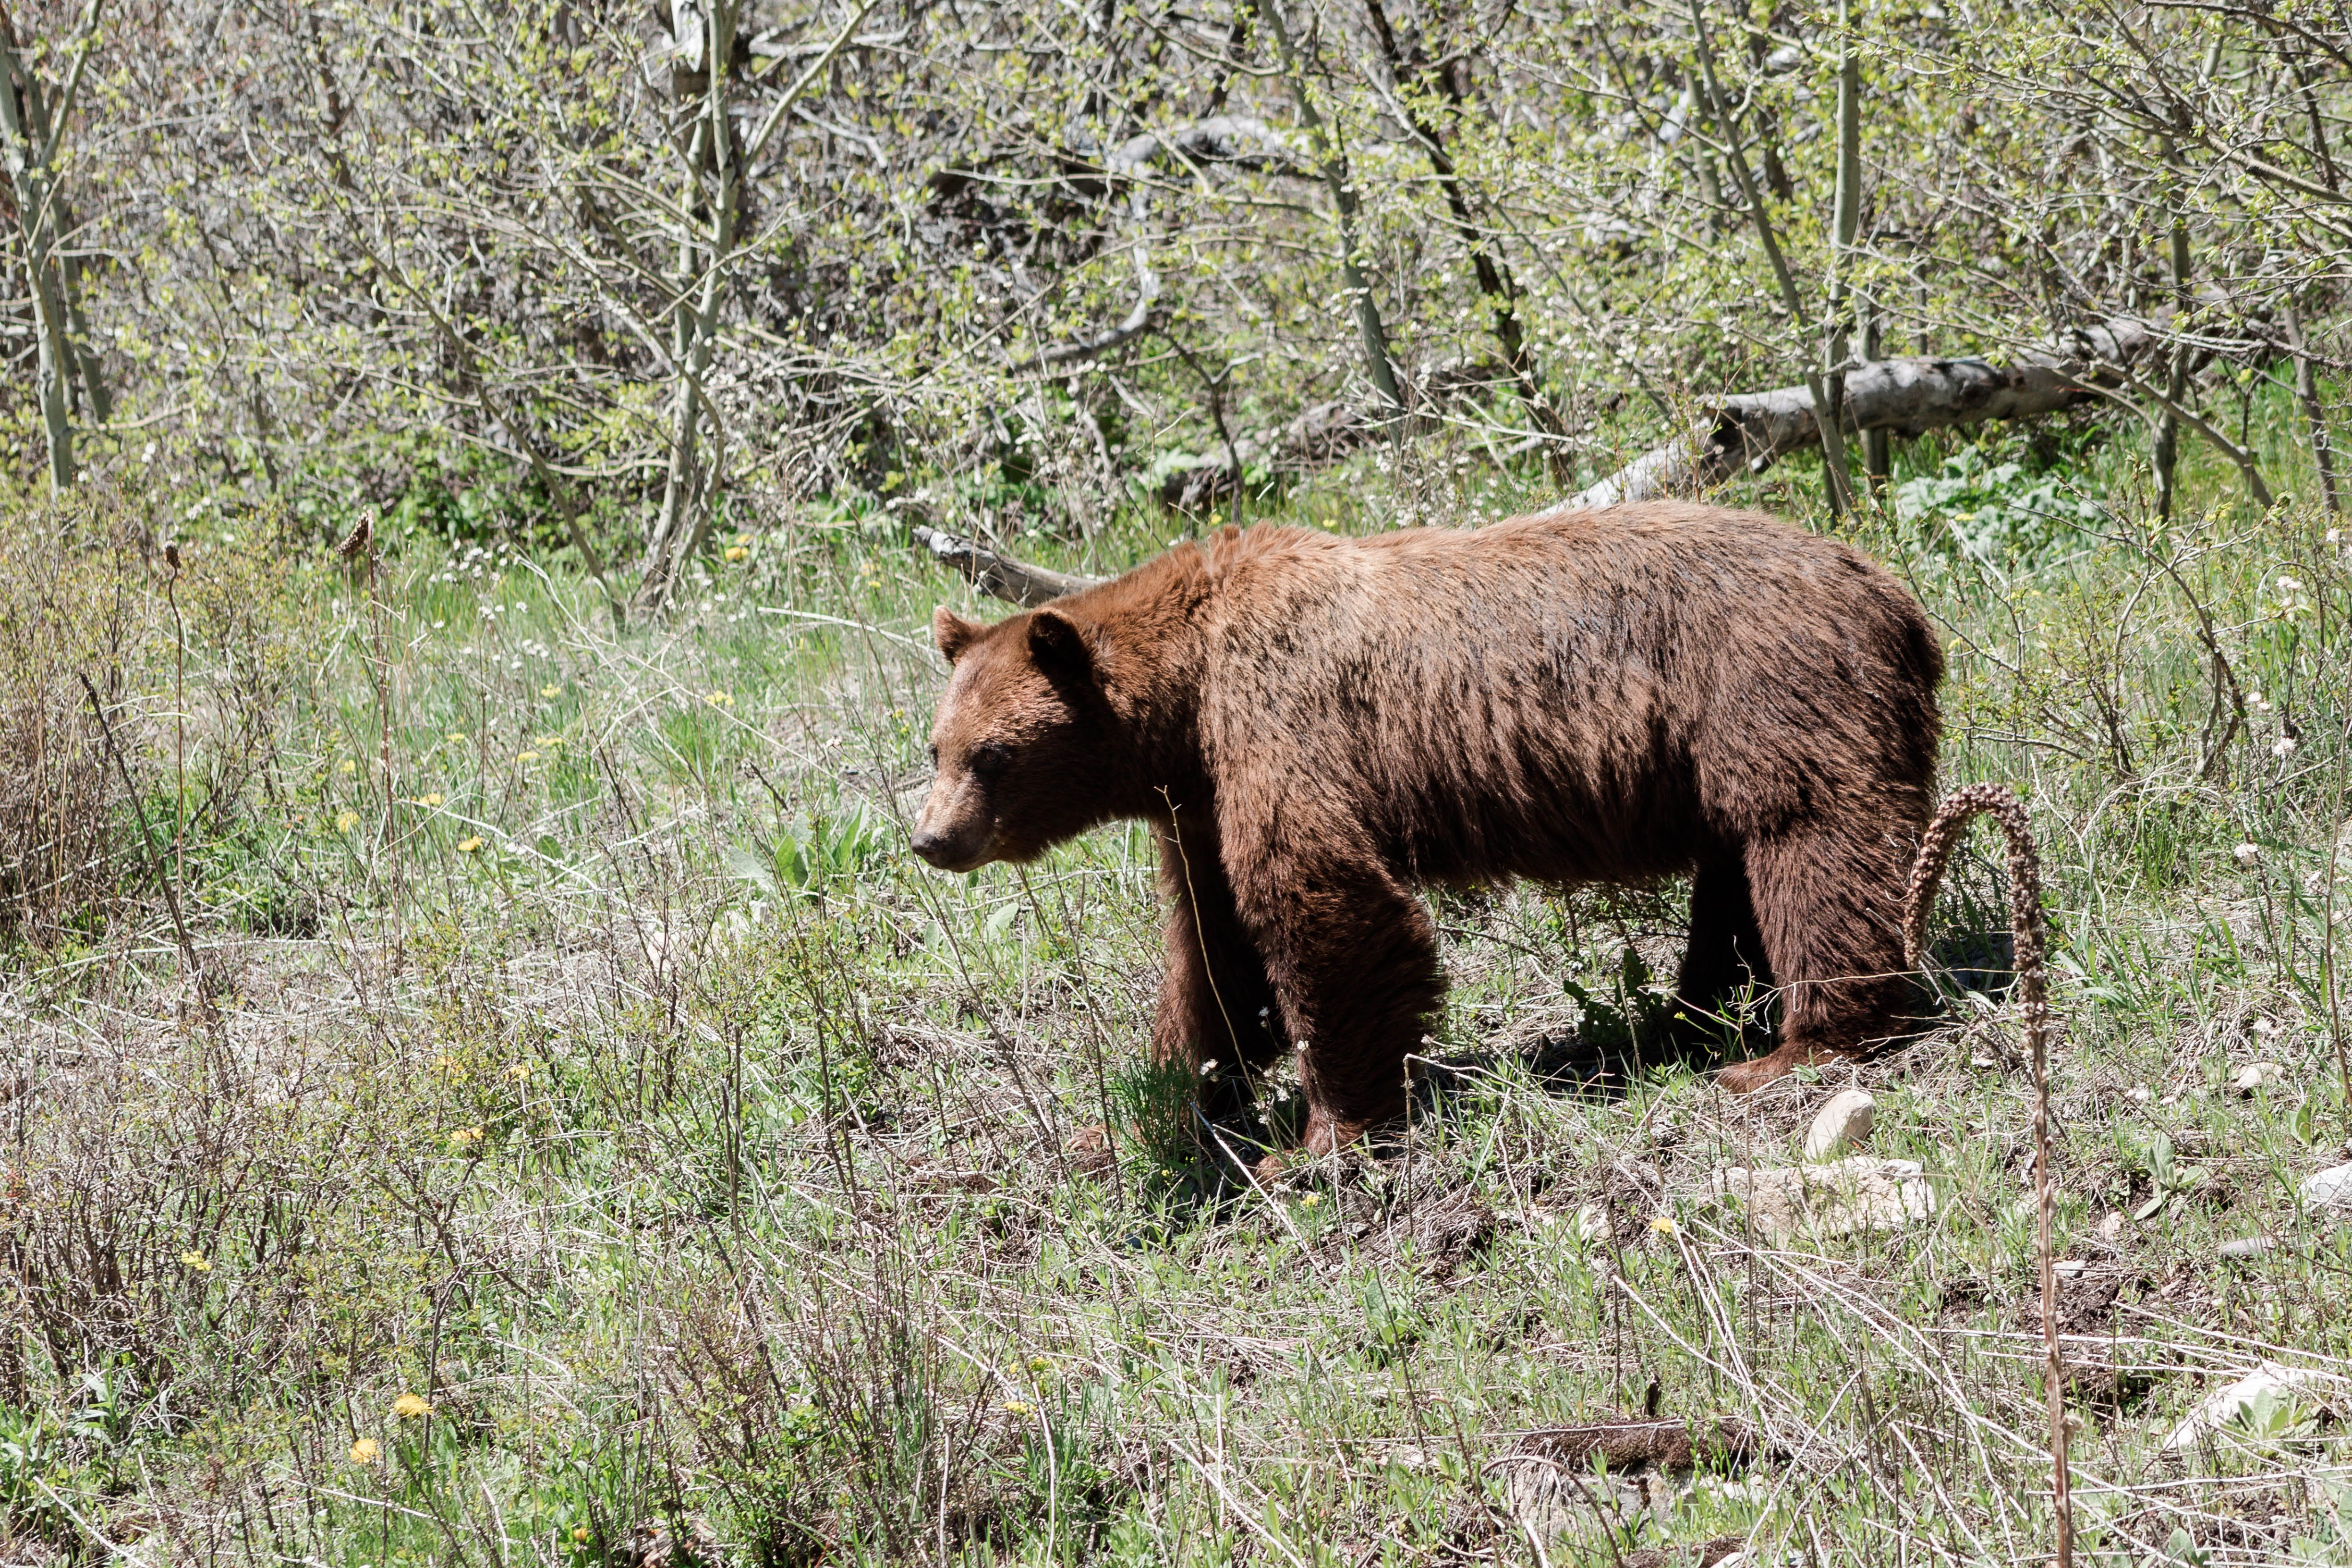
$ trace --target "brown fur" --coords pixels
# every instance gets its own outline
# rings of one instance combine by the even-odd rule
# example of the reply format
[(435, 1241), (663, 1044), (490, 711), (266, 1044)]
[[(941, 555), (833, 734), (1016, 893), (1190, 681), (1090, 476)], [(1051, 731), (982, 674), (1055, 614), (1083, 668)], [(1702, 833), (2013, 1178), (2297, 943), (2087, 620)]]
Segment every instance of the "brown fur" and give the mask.
[(1664, 503), (1351, 540), (1266, 526), (1181, 546), (1114, 581), (986, 626), (940, 610), (934, 636), (954, 668), (933, 731), (938, 769), (914, 837), (918, 853), (949, 869), (1030, 857), (1100, 822), (1140, 817), (1160, 830), (1169, 963), (1153, 1040), (1162, 1057), (1265, 1062), (1296, 1047), (1309, 1105), (1308, 1148), (1331, 1149), (1403, 1109), (1406, 1054), (1417, 1049), (1444, 990), (1433, 927), (1415, 888), (1516, 877), (1561, 884), (1695, 875), (1691, 937), (1678, 985), (1687, 1011), (1710, 1012), (1749, 973), (1781, 994), (1780, 1047), (1725, 1073), (1731, 1088), (1750, 1089), (1811, 1058), (1861, 1052), (1897, 1031), (1908, 992), (1901, 927), (1904, 882), (1931, 802), (1942, 658), (1921, 609), (1901, 585), (1851, 549), (1758, 514)]

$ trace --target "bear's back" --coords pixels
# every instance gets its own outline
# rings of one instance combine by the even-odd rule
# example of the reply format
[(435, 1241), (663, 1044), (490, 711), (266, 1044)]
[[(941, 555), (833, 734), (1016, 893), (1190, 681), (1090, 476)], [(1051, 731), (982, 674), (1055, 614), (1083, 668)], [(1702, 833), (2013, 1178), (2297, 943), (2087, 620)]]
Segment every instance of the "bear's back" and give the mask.
[(1517, 518), (1472, 530), (1420, 529), (1350, 540), (1288, 527), (1231, 531), (1210, 542), (1203, 742), (1261, 777), (1280, 777), (1300, 804), (1320, 800), (1433, 874), (1637, 874), (1685, 861), (1695, 814), (1726, 833), (1755, 832), (1851, 781), (1932, 772), (1940, 654), (1919, 606), (1895, 579), (1848, 547), (1759, 514), (1678, 502)]

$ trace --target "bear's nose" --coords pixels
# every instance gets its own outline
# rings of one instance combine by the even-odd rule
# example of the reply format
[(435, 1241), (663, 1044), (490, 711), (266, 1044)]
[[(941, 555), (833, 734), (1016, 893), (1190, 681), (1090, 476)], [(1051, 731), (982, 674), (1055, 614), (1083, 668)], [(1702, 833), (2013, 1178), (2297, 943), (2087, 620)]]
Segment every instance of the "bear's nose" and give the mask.
[(944, 836), (926, 829), (918, 829), (911, 835), (910, 847), (919, 857), (934, 865), (940, 864), (945, 857), (948, 842)]

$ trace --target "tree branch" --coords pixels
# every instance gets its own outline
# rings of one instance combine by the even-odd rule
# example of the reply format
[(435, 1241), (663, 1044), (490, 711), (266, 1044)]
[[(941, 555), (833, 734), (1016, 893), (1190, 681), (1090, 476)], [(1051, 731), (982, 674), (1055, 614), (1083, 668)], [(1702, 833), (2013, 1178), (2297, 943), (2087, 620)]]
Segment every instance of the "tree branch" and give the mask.
[[(1912, 436), (1934, 428), (2042, 416), (2097, 399), (2118, 369), (2147, 353), (2158, 338), (2146, 321), (2120, 319), (2070, 333), (2068, 339), (2004, 369), (1977, 359), (1892, 359), (1856, 365), (1847, 373), (1843, 413), (1846, 425), (1855, 430), (1887, 429)], [(1795, 386), (1727, 397), (1712, 406), (1690, 429), (1546, 512), (1556, 513), (1649, 500), (1706, 488), (1741, 468), (1755, 474), (1791, 452), (1821, 444), (1812, 387)]]

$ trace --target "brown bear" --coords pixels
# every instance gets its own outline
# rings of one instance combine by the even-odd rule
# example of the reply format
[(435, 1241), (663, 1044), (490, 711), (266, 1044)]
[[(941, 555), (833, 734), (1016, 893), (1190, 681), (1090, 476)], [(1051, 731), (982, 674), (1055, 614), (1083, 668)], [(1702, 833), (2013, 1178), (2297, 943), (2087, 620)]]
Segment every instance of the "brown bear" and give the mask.
[(1851, 548), (1760, 515), (1694, 504), (1657, 503), (1353, 538), (1265, 525), (1180, 546), (1118, 578), (989, 626), (939, 609), (934, 639), (953, 668), (931, 732), (935, 773), (911, 839), (918, 855), (947, 870), (1028, 858), (1102, 822), (1139, 817), (1159, 830), (1168, 965), (1152, 1039), (1160, 1058), (1264, 1064), (1297, 1049), (1312, 1152), (1336, 1148), (1405, 1108), (1407, 1068), (1444, 991), (1434, 926), (1414, 889), (1521, 877), (1553, 884), (1694, 877), (1689, 942), (1677, 984), (1685, 1016), (1708, 1016), (1749, 975), (1780, 995), (1780, 1047), (1721, 1075), (1745, 1091), (1812, 1059), (1863, 1052), (1900, 1031), (1910, 994), (1901, 928), (1904, 883), (1932, 803), (1942, 655), (1922, 608), (1897, 581)]

